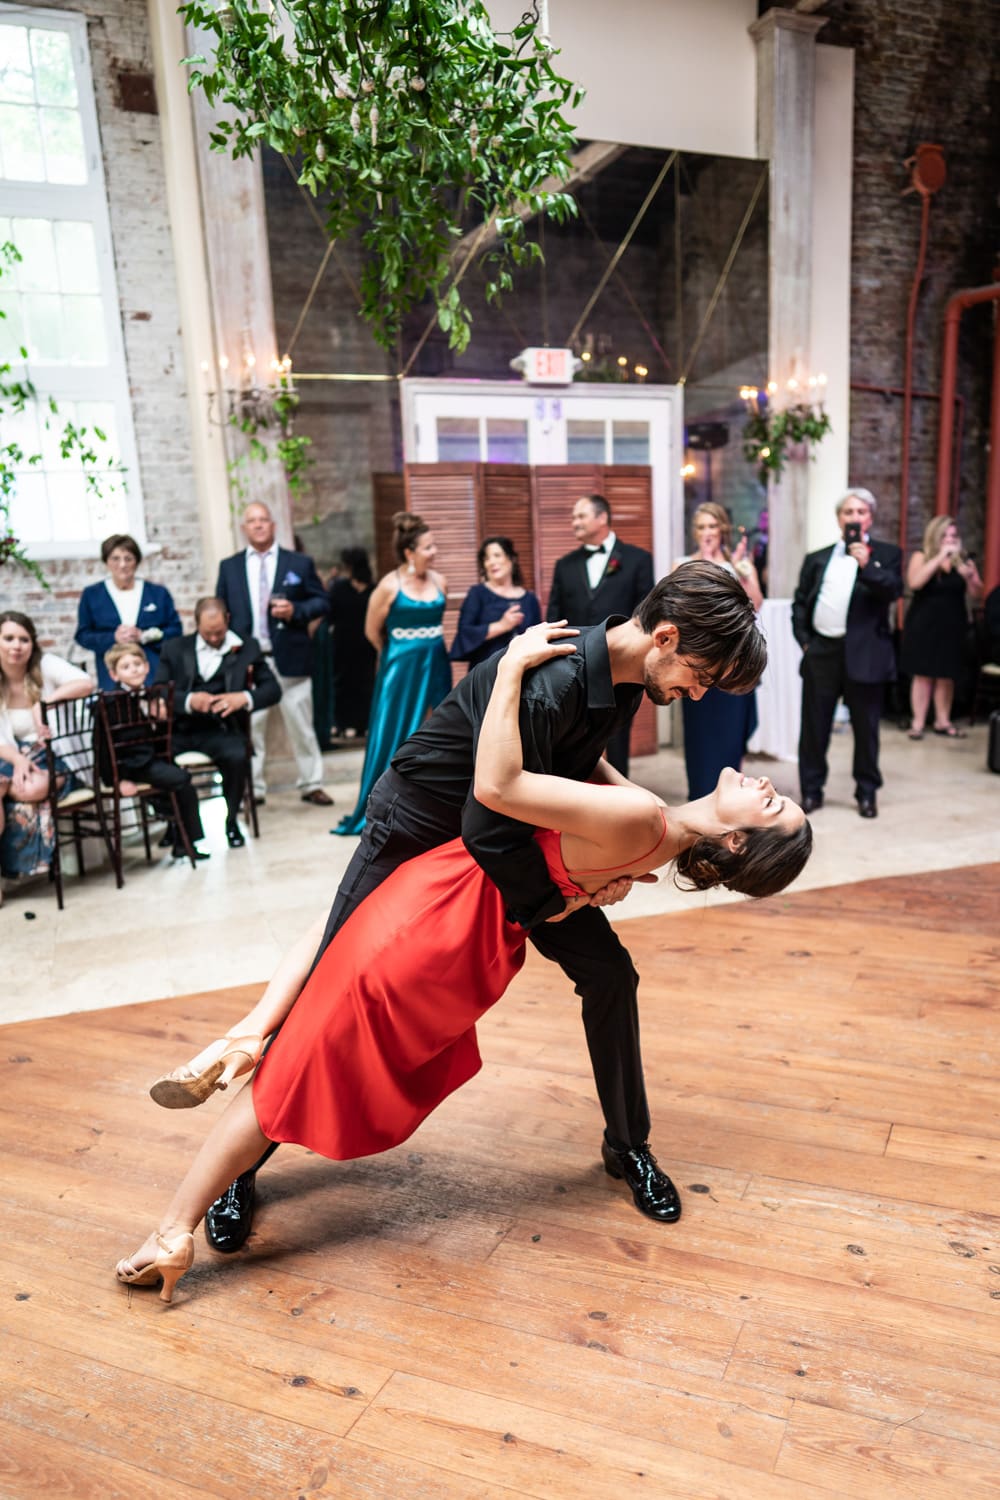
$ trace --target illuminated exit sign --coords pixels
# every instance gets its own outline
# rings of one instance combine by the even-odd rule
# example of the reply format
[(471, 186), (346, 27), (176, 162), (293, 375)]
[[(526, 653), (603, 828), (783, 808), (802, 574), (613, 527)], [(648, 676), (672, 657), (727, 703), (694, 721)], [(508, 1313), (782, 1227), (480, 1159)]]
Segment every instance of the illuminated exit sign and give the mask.
[(523, 350), (511, 363), (511, 367), (519, 371), (526, 382), (532, 384), (570, 385), (575, 371), (579, 366), (579, 362), (569, 348), (533, 347)]

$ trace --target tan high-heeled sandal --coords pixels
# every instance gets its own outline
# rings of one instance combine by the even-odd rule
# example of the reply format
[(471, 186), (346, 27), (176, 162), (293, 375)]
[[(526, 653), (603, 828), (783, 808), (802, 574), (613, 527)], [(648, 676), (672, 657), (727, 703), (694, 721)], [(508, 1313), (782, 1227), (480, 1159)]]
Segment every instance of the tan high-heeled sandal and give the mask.
[(136, 1269), (127, 1257), (117, 1263), (115, 1274), (118, 1282), (130, 1286), (152, 1286), (162, 1279), (161, 1300), (170, 1304), (178, 1280), (191, 1268), (194, 1258), (194, 1242), (192, 1233), (184, 1232), (169, 1240), (157, 1233), (156, 1241), (161, 1252), (146, 1266)]
[(234, 1079), (252, 1071), (260, 1060), (265, 1040), (259, 1036), (233, 1037), (227, 1036), (220, 1039), (193, 1061), (198, 1062), (217, 1047), (222, 1049), (196, 1070), (190, 1065), (182, 1066), (154, 1082), (149, 1091), (153, 1100), (163, 1107), (171, 1109), (197, 1107), (217, 1090), (225, 1090)]

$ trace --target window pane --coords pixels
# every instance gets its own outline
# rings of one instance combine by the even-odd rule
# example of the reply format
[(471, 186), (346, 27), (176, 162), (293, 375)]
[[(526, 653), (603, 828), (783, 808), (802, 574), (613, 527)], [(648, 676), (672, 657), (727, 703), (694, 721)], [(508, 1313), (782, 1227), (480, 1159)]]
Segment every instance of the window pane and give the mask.
[(89, 533), (89, 516), (83, 475), (79, 467), (73, 468), (67, 465), (59, 472), (48, 472), (46, 476), (49, 498), (52, 532), (54, 539), (67, 541), (86, 537)]
[(63, 292), (98, 293), (100, 289), (93, 227), (89, 222), (57, 221), (54, 225), (55, 246), (58, 265), (59, 287)]
[(70, 39), (67, 32), (33, 28), (31, 32), (31, 51), (38, 102), (44, 105), (62, 105), (75, 106), (78, 102)]
[(42, 467), (46, 470), (57, 470), (65, 465), (60, 449), (60, 441), (66, 422), (76, 423), (77, 417), (75, 403), (71, 401), (63, 401), (58, 404), (58, 411), (54, 414), (46, 407), (42, 412), (39, 427), (39, 449), (43, 457)]
[(8, 180), (27, 181), (45, 181), (45, 169), (37, 113), (33, 107), (0, 104), (0, 151), (2, 155), (2, 173)]
[(437, 434), (438, 461), (478, 461), (480, 456), (479, 447), (479, 418), (457, 418), (439, 417), (436, 422)]
[(23, 455), (22, 463), (26, 465), (29, 459), (40, 452), (40, 445), (37, 402), (29, 402), (22, 413), (5, 413), (0, 444), (16, 443), (22, 451)]
[(34, 99), (31, 64), (28, 47), (28, 36), (26, 28), (17, 26), (2, 26), (0, 30), (0, 101), (33, 103)]
[(98, 537), (128, 529), (128, 516), (124, 487), (120, 479), (111, 480), (102, 473), (100, 480), (102, 494), (98, 494), (89, 488), (86, 493), (88, 513), (87, 534)]
[(487, 461), (493, 463), (528, 463), (528, 430), (526, 421), (506, 419), (487, 419)]
[(26, 291), (56, 292), (58, 288), (58, 270), (51, 221), (43, 219), (13, 218), (12, 223), (12, 239), (22, 257), (18, 267), (20, 287)]
[(33, 359), (46, 362), (63, 362), (66, 357), (64, 346), (62, 300), (58, 295), (27, 294), (23, 298), (29, 356)]
[(70, 296), (63, 299), (65, 351), (67, 362), (82, 364), (105, 365), (108, 361), (102, 305), (99, 297)]
[(601, 420), (567, 420), (567, 463), (596, 463), (603, 464), (605, 460), (605, 423)]
[(0, 361), (12, 364), (21, 364), (20, 348), (24, 344), (25, 339), (20, 299), (16, 294), (0, 295), (0, 313), (5, 314), (0, 320)]
[[(79, 423), (88, 429), (88, 436), (99, 453), (100, 463), (105, 464), (115, 462), (120, 456), (115, 411), (113, 405), (107, 402), (77, 402), (77, 414)], [(96, 428), (104, 433), (104, 442), (97, 435)]]
[(10, 510), (10, 523), (15, 535), (24, 543), (49, 540), (51, 536), (45, 475), (39, 471), (23, 471), (18, 473)]
[(87, 182), (87, 174), (81, 122), (76, 110), (51, 108), (40, 111), (45, 151), (47, 181), (52, 183), (81, 184)]
[(616, 421), (612, 425), (613, 464), (649, 464), (649, 424), (645, 422)]

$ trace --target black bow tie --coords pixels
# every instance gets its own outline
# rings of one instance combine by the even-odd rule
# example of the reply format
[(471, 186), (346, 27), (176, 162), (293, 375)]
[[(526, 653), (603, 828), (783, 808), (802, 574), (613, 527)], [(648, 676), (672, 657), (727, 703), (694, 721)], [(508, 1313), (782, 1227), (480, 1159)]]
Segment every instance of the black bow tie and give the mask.
[(589, 555), (602, 554), (607, 551), (606, 543), (595, 546), (587, 546), (586, 549)]

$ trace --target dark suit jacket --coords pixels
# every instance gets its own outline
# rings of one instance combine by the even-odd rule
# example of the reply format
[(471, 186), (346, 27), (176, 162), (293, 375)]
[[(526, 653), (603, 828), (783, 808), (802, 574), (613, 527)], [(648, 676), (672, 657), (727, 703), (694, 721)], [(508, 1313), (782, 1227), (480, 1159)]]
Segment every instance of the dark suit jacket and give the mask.
[[(858, 571), (848, 611), (845, 645), (845, 665), (847, 677), (857, 682), (874, 683), (896, 680), (896, 666), (888, 606), (902, 595), (902, 554), (899, 546), (872, 539), (870, 559), (866, 567)], [(805, 652), (816, 635), (813, 626), (813, 615), (824, 573), (833, 551), (832, 545), (808, 555), (804, 561), (792, 605), (792, 622), (795, 637)]]
[[(79, 601), (76, 643), (95, 653), (99, 686), (102, 691), (114, 691), (116, 686), (104, 663), (104, 654), (115, 642), (115, 631), (122, 621), (119, 612), (103, 581), (86, 586)], [(136, 623), (140, 630), (162, 629), (164, 640), (181, 636), (182, 626), (169, 590), (163, 585), (145, 582), (142, 587), (139, 612)], [(146, 681), (152, 682), (162, 642), (150, 642), (142, 646), (151, 666)]]
[(653, 559), (647, 551), (616, 539), (603, 575), (596, 589), (590, 589), (586, 563), (588, 553), (583, 546), (557, 560), (547, 610), (547, 620), (566, 618), (572, 625), (595, 625), (613, 614), (631, 617), (637, 605), (654, 586)]
[[(189, 715), (184, 712), (184, 703), (188, 694), (194, 691), (198, 672), (196, 649), (196, 633), (165, 642), (160, 658), (155, 679), (156, 683), (175, 682), (175, 723), (178, 728), (193, 727), (209, 721), (215, 726), (229, 726), (232, 722), (231, 718), (221, 719), (214, 715), (195, 714)], [(281, 688), (254, 638), (250, 637), (224, 658), (222, 668), (225, 692), (250, 691), (254, 709), (274, 706), (281, 699)], [(253, 686), (248, 689), (248, 672), (253, 667)]]
[[(283, 676), (296, 677), (311, 676), (313, 668), (313, 644), (308, 632), (309, 621), (328, 615), (327, 594), (318, 576), (312, 559), (307, 555), (279, 547), (273, 589), (294, 603), (293, 619), (282, 622), (271, 617), (270, 632), (275, 667)], [(231, 628), (246, 641), (253, 633), (253, 617), (246, 572), (246, 552), (242, 551), (222, 561), (216, 585), (216, 593), (229, 610)]]

